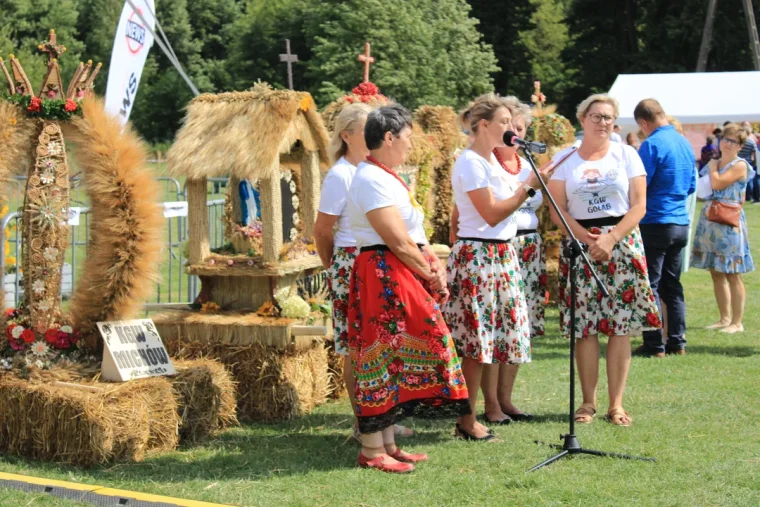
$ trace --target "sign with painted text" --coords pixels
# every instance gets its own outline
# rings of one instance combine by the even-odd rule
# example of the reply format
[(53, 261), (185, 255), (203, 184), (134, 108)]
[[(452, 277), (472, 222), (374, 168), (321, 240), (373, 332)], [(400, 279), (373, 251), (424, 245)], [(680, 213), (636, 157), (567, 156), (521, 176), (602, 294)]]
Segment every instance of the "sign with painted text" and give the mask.
[(151, 34), (155, 26), (155, 7), (154, 0), (132, 0), (132, 3), (149, 25), (150, 30), (144, 24), (129, 2), (125, 2), (117, 29), (111, 56), (105, 99), (105, 108), (110, 114), (118, 116), (122, 123), (126, 124), (132, 109), (143, 69), (149, 50), (153, 43), (153, 38)]
[(101, 377), (105, 380), (112, 381), (128, 381), (133, 379), (174, 374), (175, 370), (152, 319), (140, 319), (138, 320), (98, 322), (97, 327), (104, 341), (104, 346)]

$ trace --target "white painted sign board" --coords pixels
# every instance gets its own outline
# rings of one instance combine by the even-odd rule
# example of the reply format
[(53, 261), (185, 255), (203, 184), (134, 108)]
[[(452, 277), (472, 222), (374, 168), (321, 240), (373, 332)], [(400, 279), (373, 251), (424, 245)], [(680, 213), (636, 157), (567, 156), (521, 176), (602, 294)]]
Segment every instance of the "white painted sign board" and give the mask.
[(175, 369), (151, 318), (137, 320), (98, 322), (97, 326), (104, 342), (101, 378), (108, 381), (128, 381), (133, 379), (175, 374)]

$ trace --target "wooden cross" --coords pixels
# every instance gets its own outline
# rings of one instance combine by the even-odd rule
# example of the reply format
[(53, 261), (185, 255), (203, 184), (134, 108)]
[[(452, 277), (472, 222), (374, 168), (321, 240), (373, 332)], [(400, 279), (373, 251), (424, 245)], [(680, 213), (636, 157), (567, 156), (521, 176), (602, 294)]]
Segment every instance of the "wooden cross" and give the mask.
[(287, 64), (288, 76), (288, 85), (291, 90), (293, 89), (293, 82), (292, 63), (297, 62), (299, 57), (295, 54), (291, 54), (290, 41), (289, 39), (286, 39), (286, 54), (280, 54), (279, 57), (281, 62), (285, 62)]
[(364, 63), (364, 83), (369, 82), (369, 75), (370, 65), (375, 62), (375, 58), (370, 55), (370, 43), (366, 41), (365, 46), (365, 53), (358, 55), (358, 60)]
[(54, 30), (51, 29), (49, 33), (49, 38), (46, 44), (40, 44), (38, 48), (40, 52), (48, 54), (49, 61), (52, 61), (53, 59), (57, 59), (65, 52), (65, 48), (57, 45), (57, 37)]

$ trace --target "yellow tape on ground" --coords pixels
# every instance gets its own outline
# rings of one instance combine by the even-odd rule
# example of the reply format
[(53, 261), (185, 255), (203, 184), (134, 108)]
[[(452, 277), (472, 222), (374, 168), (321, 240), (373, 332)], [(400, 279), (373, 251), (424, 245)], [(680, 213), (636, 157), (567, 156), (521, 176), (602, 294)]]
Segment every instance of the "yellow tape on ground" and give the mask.
[(235, 507), (230, 505), (218, 504), (192, 500), (181, 499), (177, 498), (131, 491), (108, 488), (101, 486), (87, 485), (71, 482), (40, 478), (34, 477), (0, 472), (0, 480), (16, 481), (43, 486), (48, 486), (80, 491), (85, 491), (100, 495), (131, 499), (149, 502), (164, 503), (168, 503), (183, 507)]

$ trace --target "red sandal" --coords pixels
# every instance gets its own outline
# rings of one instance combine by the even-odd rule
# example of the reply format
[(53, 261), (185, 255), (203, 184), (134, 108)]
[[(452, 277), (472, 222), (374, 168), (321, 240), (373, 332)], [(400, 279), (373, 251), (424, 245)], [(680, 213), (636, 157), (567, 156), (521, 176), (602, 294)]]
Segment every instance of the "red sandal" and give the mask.
[(397, 447), (396, 451), (388, 455), (400, 462), (409, 463), (416, 463), (426, 461), (429, 459), (428, 455), (423, 453), (408, 453), (403, 451)]
[(374, 468), (380, 471), (391, 473), (408, 473), (414, 471), (415, 468), (413, 464), (400, 462), (386, 464), (384, 461), (385, 457), (391, 457), (387, 454), (384, 454), (372, 459), (368, 458), (361, 453), (359, 454), (358, 463), (359, 467), (364, 468)]

